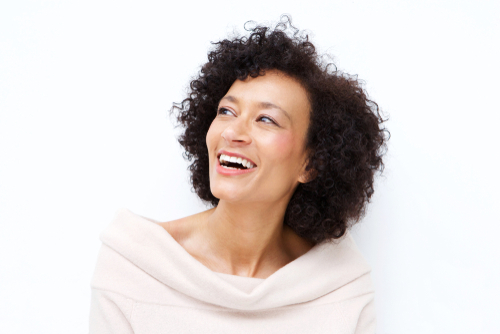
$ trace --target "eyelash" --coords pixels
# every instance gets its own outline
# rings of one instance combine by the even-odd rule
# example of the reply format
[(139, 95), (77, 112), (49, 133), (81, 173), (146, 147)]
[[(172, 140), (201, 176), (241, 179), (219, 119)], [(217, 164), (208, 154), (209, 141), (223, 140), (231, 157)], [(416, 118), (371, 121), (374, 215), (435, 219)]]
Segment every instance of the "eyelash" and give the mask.
[(229, 109), (225, 108), (219, 108), (217, 111), (217, 115), (220, 115), (221, 113), (221, 111), (228, 111), (229, 113)]
[[(271, 117), (267, 116), (261, 116), (257, 119), (260, 120), (266, 118), (270, 120), (272, 124), (279, 126), (278, 125)], [(221, 115), (222, 113), (220, 112), (224, 111), (227, 111), (231, 113), (229, 109), (225, 108), (222, 107), (217, 110), (217, 115)], [(266, 123), (270, 123), (268, 122), (263, 122)]]
[[(264, 118), (266, 118), (270, 120), (271, 122), (272, 123), (276, 125), (278, 124), (271, 118), (267, 116), (262, 116), (258, 118), (260, 120)], [(267, 123), (269, 122), (264, 122)]]

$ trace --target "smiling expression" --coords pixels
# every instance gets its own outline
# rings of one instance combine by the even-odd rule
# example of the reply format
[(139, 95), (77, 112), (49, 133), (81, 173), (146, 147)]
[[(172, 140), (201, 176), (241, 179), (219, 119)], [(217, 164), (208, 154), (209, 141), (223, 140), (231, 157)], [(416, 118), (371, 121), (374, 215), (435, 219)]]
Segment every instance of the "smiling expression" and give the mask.
[(217, 114), (211, 125), (206, 137), (209, 159), (210, 186), (213, 195), (221, 200), (257, 202), (262, 201), (270, 203), (280, 201), (288, 202), (299, 182), (305, 182), (304, 176), (307, 154), (305, 147), (306, 134), (309, 123), (310, 105), (307, 92), (300, 83), (280, 71), (270, 70), (265, 75), (254, 78), (249, 77), (244, 81), (236, 80), (219, 103)]

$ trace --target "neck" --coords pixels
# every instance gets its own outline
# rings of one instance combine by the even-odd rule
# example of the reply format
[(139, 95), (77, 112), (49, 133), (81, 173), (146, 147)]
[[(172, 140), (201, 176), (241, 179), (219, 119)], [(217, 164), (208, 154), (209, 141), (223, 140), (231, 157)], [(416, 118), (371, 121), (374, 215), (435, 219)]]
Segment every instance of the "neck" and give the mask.
[(211, 210), (202, 228), (210, 249), (210, 253), (213, 254), (212, 262), (221, 271), (235, 275), (252, 277), (265, 276), (265, 272), (273, 272), (272, 267), (276, 266), (281, 267), (292, 260), (286, 249), (286, 245), (290, 232), (289, 228), (283, 225), (283, 221), (286, 205), (276, 203), (264, 206), (260, 203), (251, 204), (231, 203), (221, 200), (216, 208)]

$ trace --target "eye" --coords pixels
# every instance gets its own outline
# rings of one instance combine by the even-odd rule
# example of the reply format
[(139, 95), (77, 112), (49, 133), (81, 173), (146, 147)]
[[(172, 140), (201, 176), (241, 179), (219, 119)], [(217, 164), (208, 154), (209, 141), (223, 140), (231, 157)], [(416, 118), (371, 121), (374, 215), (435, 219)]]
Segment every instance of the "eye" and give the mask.
[(233, 115), (233, 114), (229, 109), (222, 107), (217, 110), (217, 115)]
[(256, 120), (261, 121), (263, 121), (263, 123), (273, 124), (277, 125), (277, 123), (271, 118), (267, 116), (261, 116)]

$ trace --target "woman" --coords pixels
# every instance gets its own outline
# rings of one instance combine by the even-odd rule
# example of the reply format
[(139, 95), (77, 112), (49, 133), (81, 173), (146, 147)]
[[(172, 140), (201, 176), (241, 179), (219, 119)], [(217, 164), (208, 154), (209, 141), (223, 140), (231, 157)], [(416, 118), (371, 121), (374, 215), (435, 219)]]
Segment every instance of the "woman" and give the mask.
[(357, 81), (323, 65), (307, 37), (301, 37), (287, 18), (273, 29), (262, 27), (252, 29), (249, 36), (216, 43), (198, 77), (191, 82), (189, 97), (173, 108), (185, 130), (179, 140), (190, 162), (191, 181), (198, 196), (213, 206), (210, 210), (174, 221), (159, 223), (122, 209), (101, 236), (103, 243), (92, 282), (91, 333), (374, 333), (375, 320), (373, 291), (369, 274), (370, 270), (347, 231), (362, 215), (365, 205), (373, 193), (373, 174), (384, 167), (381, 159), (386, 139), (377, 105), (368, 99)]

